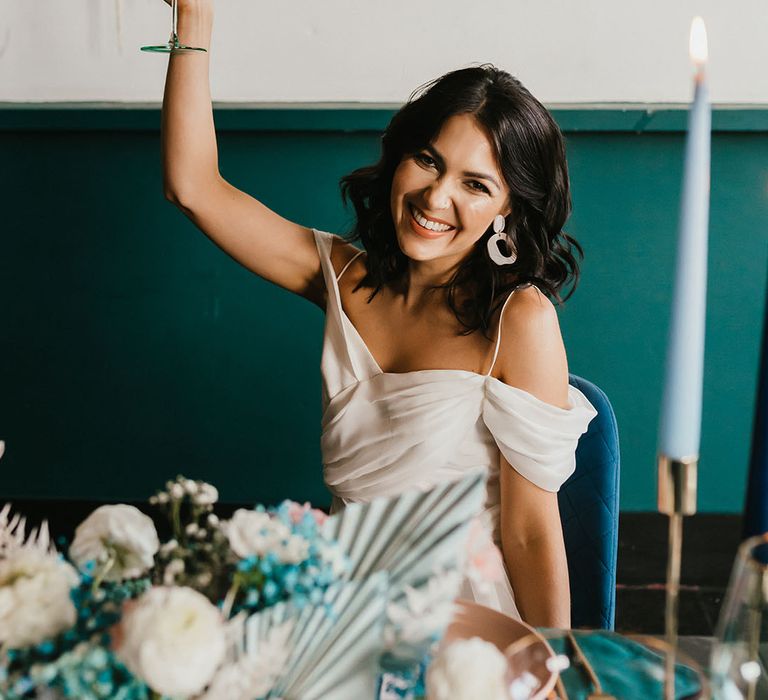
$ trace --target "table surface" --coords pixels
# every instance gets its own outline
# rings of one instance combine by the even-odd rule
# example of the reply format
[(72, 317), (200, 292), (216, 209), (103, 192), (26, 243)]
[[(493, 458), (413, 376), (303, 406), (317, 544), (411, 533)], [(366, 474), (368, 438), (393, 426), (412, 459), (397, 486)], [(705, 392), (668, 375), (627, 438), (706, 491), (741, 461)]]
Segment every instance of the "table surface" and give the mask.
[[(685, 663), (687, 656), (689, 662), (693, 662), (701, 669), (709, 669), (711, 652), (716, 638), (712, 636), (679, 636), (679, 650), (681, 654), (680, 662)], [(768, 700), (768, 643), (760, 646), (759, 660), (762, 672), (756, 688), (755, 700)], [(653, 642), (664, 642), (664, 637), (656, 635), (640, 635), (609, 633), (639, 642), (651, 649), (660, 653), (654, 646)], [(547, 636), (556, 630), (540, 630)], [(587, 632), (585, 629), (578, 632)]]

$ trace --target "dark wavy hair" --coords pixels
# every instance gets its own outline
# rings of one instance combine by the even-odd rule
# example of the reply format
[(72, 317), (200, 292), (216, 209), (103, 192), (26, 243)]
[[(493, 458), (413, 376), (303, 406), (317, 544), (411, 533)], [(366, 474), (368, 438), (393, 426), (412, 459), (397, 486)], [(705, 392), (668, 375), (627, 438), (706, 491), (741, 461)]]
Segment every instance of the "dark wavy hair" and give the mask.
[[(488, 337), (493, 316), (513, 288), (526, 283), (535, 284), (559, 305), (572, 295), (580, 275), (573, 249), (583, 258), (582, 246), (562, 230), (572, 208), (563, 136), (549, 112), (516, 78), (490, 64), (452, 71), (418, 88), (391, 120), (381, 138), (381, 157), (377, 164), (357, 169), (340, 180), (343, 204), (353, 203), (357, 222), (345, 238), (349, 241), (361, 241), (367, 252), (366, 274), (355, 289), (372, 288), (369, 303), (383, 286), (402, 281), (408, 269), (408, 258), (399, 248), (390, 206), (390, 193), (394, 173), (401, 160), (426, 147), (438, 134), (444, 122), (454, 115), (471, 114), (485, 131), (495, 151), (498, 165), (510, 192), (511, 213), (507, 218), (506, 230), (517, 248), (517, 262), (499, 267), (487, 255), (487, 240), (494, 233), (490, 227), (447, 282), (434, 288), (446, 290), (446, 300), (467, 335), (479, 329)], [(564, 298), (559, 293), (570, 281), (572, 286)]]

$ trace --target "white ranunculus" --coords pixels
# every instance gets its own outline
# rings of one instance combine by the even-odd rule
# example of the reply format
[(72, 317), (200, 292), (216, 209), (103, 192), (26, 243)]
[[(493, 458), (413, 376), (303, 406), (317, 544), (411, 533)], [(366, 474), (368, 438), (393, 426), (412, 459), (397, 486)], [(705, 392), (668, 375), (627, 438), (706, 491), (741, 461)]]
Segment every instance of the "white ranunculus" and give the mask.
[(37, 547), (24, 546), (10, 552), (7, 557), (0, 559), (0, 645), (5, 644), (12, 648), (19, 648), (40, 643), (73, 626), (76, 620), (76, 611), (69, 592), (79, 583), (79, 577), (75, 569), (56, 554)]
[(428, 668), (426, 679), (427, 700), (475, 700), (480, 697), (486, 700), (506, 700), (508, 696), (505, 686), (505, 676), (507, 669), (506, 659), (496, 646), (479, 638), (475, 637), (470, 639), (456, 641), (441, 649)]
[(270, 516), (266, 512), (243, 509), (237, 509), (229, 521), (223, 521), (222, 527), (235, 554), (242, 558), (253, 556), (263, 556), (281, 546), (281, 542), (288, 539), (291, 535), (290, 531), (286, 525)]
[(115, 558), (114, 563), (105, 576), (106, 580), (115, 581), (142, 576), (154, 564), (154, 557), (159, 547), (159, 539), (152, 519), (133, 506), (120, 504), (100, 506), (78, 526), (69, 553), (70, 559), (83, 571), (88, 561), (95, 561), (97, 565), (103, 565), (112, 553)]
[(143, 680), (155, 691), (167, 696), (185, 696), (200, 693), (211, 680), (224, 657), (226, 648), (224, 623), (220, 611), (204, 596), (191, 588), (158, 586), (149, 590), (124, 617), (122, 622), (123, 640), (117, 651), (117, 655), (134, 675)]

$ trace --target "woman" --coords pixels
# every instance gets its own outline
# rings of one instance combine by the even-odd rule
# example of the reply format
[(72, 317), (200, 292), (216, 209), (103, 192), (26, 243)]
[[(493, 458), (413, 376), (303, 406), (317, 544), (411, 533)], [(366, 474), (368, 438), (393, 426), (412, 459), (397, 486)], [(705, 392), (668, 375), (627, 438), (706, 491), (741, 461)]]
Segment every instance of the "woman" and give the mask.
[[(165, 194), (218, 246), (254, 273), (321, 306), (327, 315), (322, 364), (324, 402), (322, 447), (325, 479), (334, 496), (334, 506), (417, 488), (427, 488), (481, 466), (489, 471), (488, 495), (484, 517), (502, 551), (508, 575), (491, 594), (466, 589), (463, 593), (536, 625), (568, 628), (570, 620), (568, 577), (556, 492), (573, 469), (575, 446), (596, 412), (583, 395), (568, 384), (568, 367), (555, 309), (543, 290), (560, 302), (559, 290), (579, 275), (572, 248), (582, 249), (561, 230), (571, 209), (563, 138), (547, 110), (513, 77), (490, 66), (454, 71), (428, 85), (394, 116), (383, 137), (381, 161), (342, 178), (342, 193), (354, 206), (358, 219), (350, 240), (362, 240), (365, 254), (344, 239), (288, 221), (225, 181), (219, 174), (209, 86), (207, 53), (171, 56), (165, 90), (162, 134)], [(213, 13), (213, 0), (179, 0), (179, 32), (182, 43), (209, 48)]]

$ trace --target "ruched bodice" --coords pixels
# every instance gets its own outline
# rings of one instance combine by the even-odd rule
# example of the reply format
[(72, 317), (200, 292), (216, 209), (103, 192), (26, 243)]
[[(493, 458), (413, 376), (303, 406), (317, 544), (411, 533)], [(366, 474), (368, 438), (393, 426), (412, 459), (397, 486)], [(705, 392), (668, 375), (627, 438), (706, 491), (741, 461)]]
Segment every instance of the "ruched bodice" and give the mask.
[[(518, 473), (545, 490), (556, 491), (574, 470), (576, 444), (596, 412), (583, 393), (570, 385), (568, 410), (547, 404), (527, 392), (508, 385), (489, 375), (485, 375), (465, 370), (433, 369), (401, 373), (383, 373), (342, 307), (336, 273), (329, 257), (334, 236), (324, 232), (314, 231), (327, 290), (326, 322), (321, 367), (323, 382), (322, 452), (325, 482), (334, 496), (334, 509), (348, 502), (366, 502), (378, 496), (389, 496), (412, 488), (423, 489), (464, 476), (468, 470), (483, 469), (488, 473), (487, 501), (483, 516), (499, 544), (499, 450)], [(508, 580), (496, 587), (496, 600), (473, 598), (511, 614), (517, 614)]]

